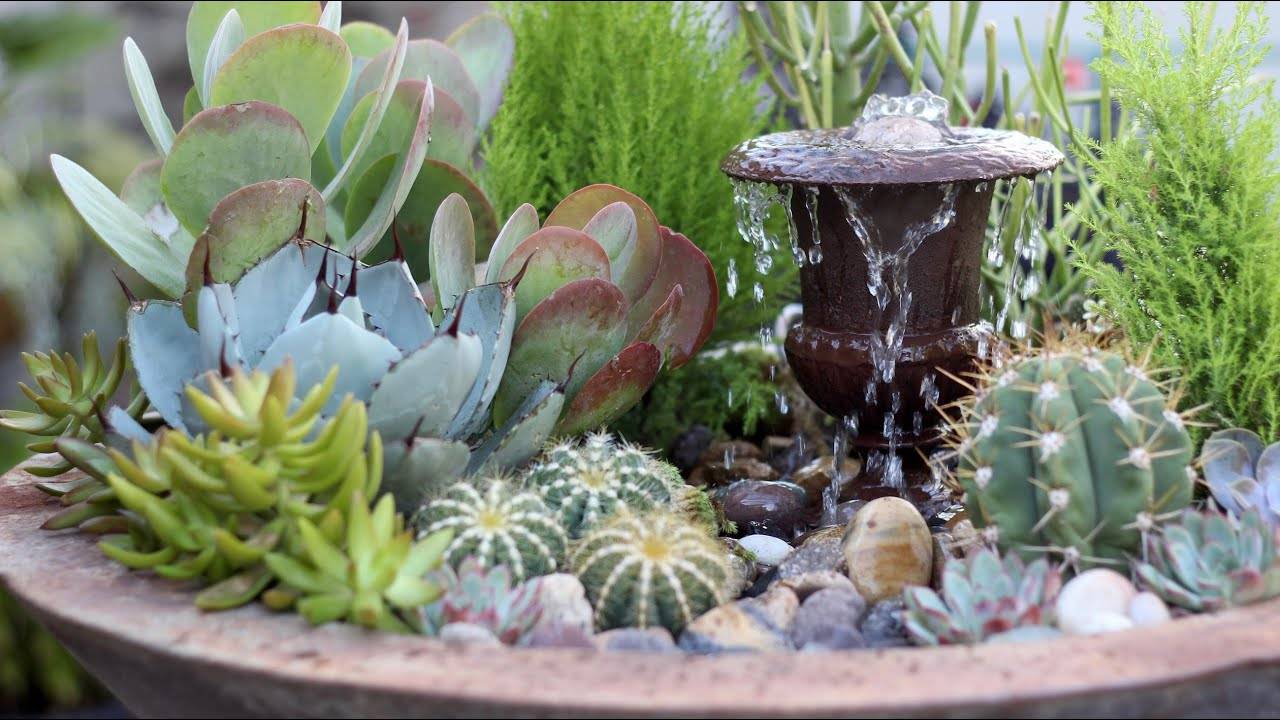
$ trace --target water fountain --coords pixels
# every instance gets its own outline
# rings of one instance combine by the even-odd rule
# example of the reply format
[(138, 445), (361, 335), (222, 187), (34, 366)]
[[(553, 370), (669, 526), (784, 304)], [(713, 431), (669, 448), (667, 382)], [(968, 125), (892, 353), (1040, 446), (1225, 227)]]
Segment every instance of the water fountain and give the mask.
[(937, 441), (938, 407), (959, 397), (964, 389), (951, 378), (968, 372), (990, 339), (991, 327), (980, 320), (982, 251), (997, 181), (1032, 176), (1054, 168), (1065, 159), (1053, 145), (1018, 132), (948, 126), (946, 101), (926, 91), (905, 97), (874, 96), (852, 127), (777, 133), (742, 143), (725, 158), (720, 169), (734, 179), (742, 234), (761, 254), (757, 270), (768, 270), (767, 254), (779, 244), (767, 221), (770, 205), (780, 205), (787, 218), (792, 254), (799, 266), (804, 319), (792, 328), (785, 340), (786, 357), (801, 387), (822, 410), (838, 418), (837, 459), (845, 443), (869, 449), (877, 455), (884, 484), (902, 489), (901, 449), (928, 446)]

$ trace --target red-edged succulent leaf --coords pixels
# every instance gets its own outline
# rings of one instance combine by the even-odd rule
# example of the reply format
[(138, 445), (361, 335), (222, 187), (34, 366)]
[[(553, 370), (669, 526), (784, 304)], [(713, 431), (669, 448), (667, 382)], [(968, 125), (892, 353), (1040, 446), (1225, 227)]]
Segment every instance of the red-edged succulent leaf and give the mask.
[(558, 435), (575, 435), (604, 426), (619, 417), (637, 403), (653, 384), (661, 368), (661, 353), (655, 345), (645, 342), (636, 342), (625, 348), (588, 379), (563, 414), (554, 432)]
[(516, 288), (517, 312), (518, 320), (526, 316), (532, 308), (559, 288), (575, 280), (590, 278), (610, 279), (610, 261), (603, 248), (584, 232), (565, 227), (547, 227), (533, 233), (516, 247), (504, 264), (498, 276), (499, 281), (509, 281), (524, 269), (523, 275)]
[(662, 311), (676, 286), (681, 287), (682, 293), (675, 326), (665, 338), (664, 361), (669, 368), (678, 367), (688, 361), (704, 343), (713, 329), (718, 302), (718, 289), (714, 271), (706, 255), (684, 236), (661, 226), (662, 255), (657, 274), (648, 291), (630, 310), (628, 323), (632, 336), (637, 336), (647, 327), (656, 322), (653, 318)]
[(617, 202), (625, 202), (635, 214), (636, 226), (636, 237), (634, 250), (624, 267), (615, 268), (614, 280), (632, 303), (643, 296), (649, 288), (658, 270), (662, 247), (658, 221), (652, 209), (639, 197), (616, 186), (605, 184), (596, 184), (579, 189), (565, 198), (550, 213), (544, 225), (549, 226), (558, 225), (582, 230), (602, 209)]
[(645, 323), (636, 333), (633, 340), (646, 342), (655, 345), (659, 350), (661, 356), (665, 357), (672, 345), (678, 329), (680, 320), (679, 314), (683, 303), (684, 292), (682, 286), (677, 285), (671, 289), (666, 300), (653, 313)]
[(494, 420), (500, 424), (545, 380), (565, 384), (565, 396), (569, 402), (592, 375), (620, 350), (624, 342), (626, 302), (620, 290), (609, 281), (598, 278), (588, 278), (571, 282), (557, 290), (533, 308), (517, 327), (506, 370), (493, 405)]
[[(451, 95), (463, 109), (473, 124), (480, 115), (480, 93), (462, 60), (455, 51), (439, 41), (431, 39), (409, 41), (401, 78), (426, 81), (429, 77), (433, 85)], [(356, 97), (360, 97), (376, 88), (390, 58), (390, 50), (377, 56), (364, 67), (355, 83)]]
[(186, 286), (189, 292), (202, 286), (206, 255), (210, 274), (214, 282), (233, 283), (245, 272), (293, 238), (303, 226), (302, 218), (304, 204), (306, 208), (305, 238), (322, 244), (325, 236), (325, 215), (324, 204), (318, 191), (307, 182), (296, 178), (258, 182), (230, 193), (217, 204), (211, 213), (206, 230), (197, 240), (186, 266)]

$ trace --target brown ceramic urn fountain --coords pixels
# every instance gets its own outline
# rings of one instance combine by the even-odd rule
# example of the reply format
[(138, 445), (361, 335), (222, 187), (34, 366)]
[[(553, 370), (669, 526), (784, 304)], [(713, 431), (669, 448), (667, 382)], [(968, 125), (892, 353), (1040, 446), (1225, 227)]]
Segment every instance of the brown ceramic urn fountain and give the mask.
[(844, 419), (859, 446), (895, 448), (925, 444), (936, 438), (937, 406), (958, 398), (963, 388), (949, 378), (970, 371), (990, 331), (980, 320), (981, 257), (997, 180), (1035, 175), (1055, 167), (1065, 159), (1051, 144), (1016, 132), (947, 126), (947, 102), (927, 92), (900, 98), (873, 97), (861, 118), (848, 128), (784, 132), (750, 140), (731, 151), (721, 169), (735, 180), (747, 238), (767, 236), (759, 205), (770, 201), (785, 205), (794, 256), (799, 263), (804, 319), (789, 332), (785, 344), (788, 361), (805, 392), (826, 412)]

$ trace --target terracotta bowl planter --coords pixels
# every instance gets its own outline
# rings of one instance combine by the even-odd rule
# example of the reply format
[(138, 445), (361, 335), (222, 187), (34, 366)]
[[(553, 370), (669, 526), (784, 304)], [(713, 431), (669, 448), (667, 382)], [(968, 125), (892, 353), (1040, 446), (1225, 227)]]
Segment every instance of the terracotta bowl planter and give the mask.
[(1280, 602), (1180, 621), (1157, 628), (1015, 646), (708, 657), (601, 653), (581, 650), (454, 649), (427, 638), (374, 634), (343, 626), (311, 628), (295, 615), (275, 615), (255, 606), (218, 614), (203, 614), (191, 605), (191, 588), (120, 568), (101, 555), (90, 536), (38, 529), (58, 505), (31, 486), (37, 479), (18, 470), (0, 479), (0, 580), (98, 677), (138, 716), (628, 716), (1045, 716), (1263, 716), (1280, 707)]

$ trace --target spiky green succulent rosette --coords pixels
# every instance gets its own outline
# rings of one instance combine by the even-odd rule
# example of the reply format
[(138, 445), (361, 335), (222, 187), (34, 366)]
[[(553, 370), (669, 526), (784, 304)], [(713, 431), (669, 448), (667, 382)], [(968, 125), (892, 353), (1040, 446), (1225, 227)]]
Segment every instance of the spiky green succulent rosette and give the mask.
[(570, 562), (574, 572), (582, 582), (595, 609), (596, 625), (601, 630), (622, 627), (665, 627), (676, 635), (699, 615), (728, 599), (728, 586), (732, 573), (725, 548), (698, 526), (666, 512), (639, 514), (624, 512), (589, 533), (575, 548)]
[(447, 565), (430, 575), (430, 580), (442, 590), (439, 598), (421, 608), (420, 613), (425, 631), (436, 635), (449, 623), (466, 623), (486, 628), (500, 641), (507, 644), (517, 644), (532, 630), (542, 615), (543, 609), (540, 599), (539, 586), (537, 580), (521, 583), (514, 581), (505, 565), (487, 566), (475, 557), (467, 557), (456, 569)]
[(539, 493), (544, 501), (558, 516), (563, 526), (572, 538), (579, 538), (602, 521), (623, 509), (640, 512), (665, 508), (672, 502), (672, 480), (668, 466), (637, 447), (616, 441), (608, 434), (596, 433), (579, 442), (565, 441), (550, 447), (523, 475), (524, 484)]
[(485, 568), (501, 565), (506, 567), (515, 583), (554, 572), (562, 561), (566, 551), (567, 537), (558, 519), (535, 492), (523, 491), (504, 480), (460, 481), (448, 489), (442, 497), (428, 502), (419, 516), (418, 523), (425, 535), (447, 530), (455, 534), (445, 553), (445, 562), (456, 569), (466, 562), (474, 562)]
[(956, 477), (971, 518), (987, 539), (1006, 551), (1059, 553), (1072, 565), (1123, 561), (1140, 550), (1143, 535), (1151, 531), (1160, 517), (1181, 510), (1191, 502), (1195, 472), (1190, 466), (1192, 450), (1185, 417), (1176, 410), (1177, 393), (1168, 398), (1140, 361), (1093, 347), (1083, 338), (1049, 343), (1043, 350), (1013, 357), (999, 367), (987, 368), (978, 380), (976, 398), (952, 425), (954, 447), (959, 459)]

